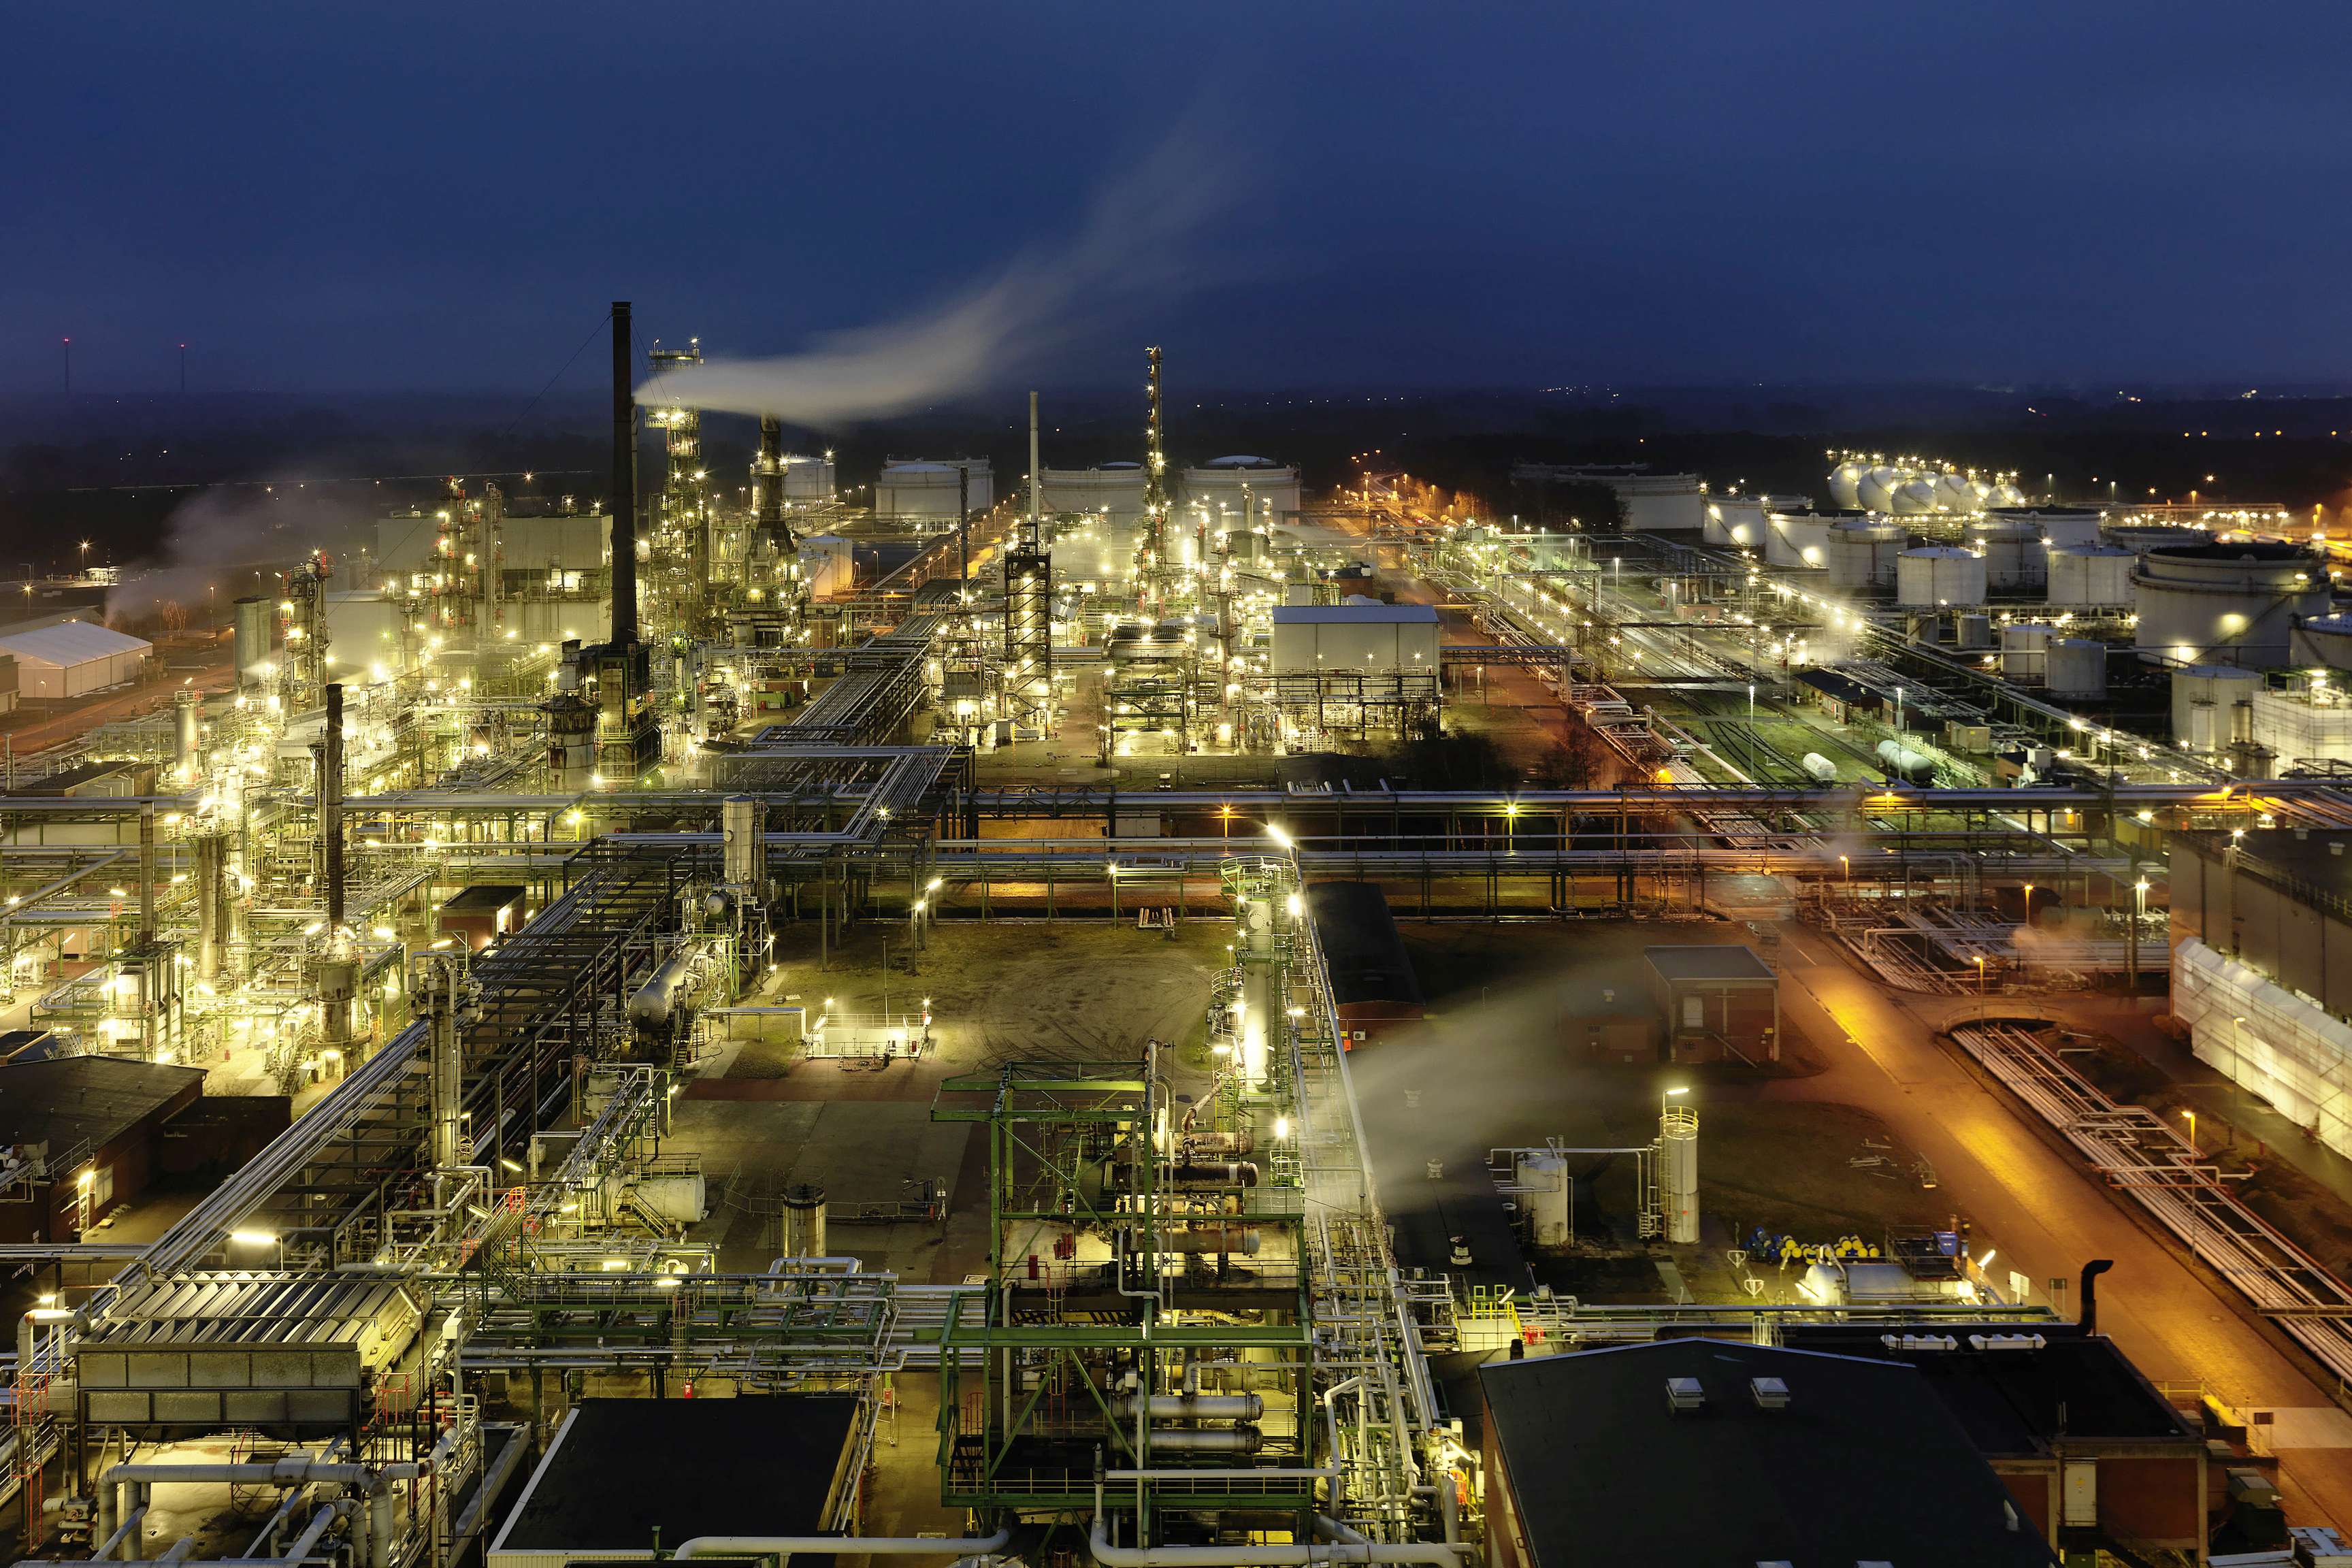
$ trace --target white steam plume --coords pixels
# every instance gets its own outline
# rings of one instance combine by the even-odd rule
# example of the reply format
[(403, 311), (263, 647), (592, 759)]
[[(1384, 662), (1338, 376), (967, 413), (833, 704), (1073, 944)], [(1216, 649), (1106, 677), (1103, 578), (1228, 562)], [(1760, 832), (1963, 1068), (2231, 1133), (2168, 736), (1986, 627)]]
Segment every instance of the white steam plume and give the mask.
[[(1034, 358), (1118, 302), (1199, 283), (1203, 268), (1190, 241), (1212, 213), (1236, 195), (1231, 161), (1212, 153), (1213, 138), (1196, 129), (1179, 129), (1129, 177), (1097, 196), (1077, 237), (1057, 247), (1033, 247), (996, 278), (931, 311), (887, 324), (825, 334), (808, 352), (770, 358), (710, 361), (658, 374), (637, 389), (638, 403), (774, 417), (814, 427), (888, 416), (972, 392)], [(1187, 117), (1196, 128), (1206, 115)]]
[[(326, 499), (312, 490), (297, 500), (285, 494), (296, 484), (289, 479), (271, 490), (248, 488), (202, 491), (170, 514), (163, 552), (152, 565), (133, 571), (108, 593), (105, 612), (110, 622), (139, 621), (174, 602), (195, 616), (206, 610), (210, 587), (213, 610), (225, 610), (231, 597), (249, 590), (253, 569), (280, 570), (296, 563), (313, 549), (326, 548), (342, 558), (355, 544), (373, 543), (368, 506)], [(339, 580), (334, 588), (365, 585)]]

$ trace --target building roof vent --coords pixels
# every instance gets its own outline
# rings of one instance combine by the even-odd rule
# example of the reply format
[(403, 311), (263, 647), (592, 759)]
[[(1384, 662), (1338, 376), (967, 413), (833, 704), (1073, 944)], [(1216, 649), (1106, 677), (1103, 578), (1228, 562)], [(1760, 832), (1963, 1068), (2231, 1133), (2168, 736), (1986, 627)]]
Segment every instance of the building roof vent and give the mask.
[(1790, 1401), (1790, 1391), (1784, 1380), (1776, 1376), (1759, 1376), (1749, 1380), (1749, 1388), (1755, 1403), (1759, 1408), (1769, 1411), (1775, 1411), (1786, 1408)]
[(1696, 1378), (1684, 1376), (1666, 1379), (1666, 1393), (1669, 1410), (1678, 1412), (1698, 1411), (1704, 1407), (1705, 1396), (1702, 1385)]

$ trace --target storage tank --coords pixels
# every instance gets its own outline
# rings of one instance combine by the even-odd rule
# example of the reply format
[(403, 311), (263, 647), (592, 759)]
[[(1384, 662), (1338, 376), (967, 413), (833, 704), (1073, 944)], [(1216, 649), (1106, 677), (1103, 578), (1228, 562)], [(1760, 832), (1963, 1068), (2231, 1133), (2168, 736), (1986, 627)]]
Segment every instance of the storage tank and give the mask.
[(2234, 739), (2251, 739), (2253, 696), (2263, 682), (2256, 670), (2228, 666), (2198, 666), (2177, 668), (2172, 672), (2171, 704), (2173, 735), (2177, 743), (2192, 752), (2209, 754), (2225, 750)]
[(1706, 544), (1754, 550), (1763, 547), (1768, 527), (1763, 498), (1753, 496), (1728, 496), (1708, 500), (1701, 534)]
[(1794, 568), (1820, 568), (1828, 565), (1828, 547), (1831, 532), (1837, 520), (1818, 513), (1795, 514), (1769, 513), (1769, 531), (1766, 539), (1766, 558), (1768, 564)]
[(1806, 774), (1816, 783), (1825, 784), (1834, 783), (1838, 775), (1837, 764), (1819, 752), (1807, 752), (1801, 761), (1800, 766)]
[(2043, 507), (2002, 508), (1988, 512), (1991, 515), (2028, 523), (2038, 529), (2047, 543), (2054, 547), (2085, 547), (2101, 543), (2102, 515), (2097, 511), (2080, 509)]
[(1981, 510), (1980, 498), (1972, 482), (1964, 475), (1955, 472), (1948, 472), (1937, 477), (1935, 482), (1937, 503), (1939, 510), (1958, 513), (1972, 513)]
[(1675, 1244), (1696, 1243), (1699, 1238), (1699, 1226), (1696, 1139), (1698, 1125), (1696, 1112), (1683, 1107), (1670, 1107), (1662, 1114), (1660, 1132), (1659, 1183), (1667, 1241)]
[(1932, 782), (1935, 772), (1935, 761), (1928, 754), (1913, 750), (1890, 738), (1880, 742), (1875, 749), (1875, 754), (1882, 767), (1890, 773), (1909, 782), (1921, 783)]
[(1538, 1247), (1565, 1247), (1570, 1240), (1569, 1173), (1565, 1161), (1558, 1155), (1546, 1152), (1530, 1152), (1516, 1157), (1517, 1185), (1521, 1189), (1517, 1195), (1529, 1222), (1531, 1239)]
[(1859, 486), (1866, 470), (1862, 464), (1853, 459), (1847, 459), (1837, 466), (1827, 477), (1827, 487), (1834, 507), (1842, 510), (1853, 509), (1862, 506)]
[(1941, 606), (1982, 605), (1986, 596), (1986, 563), (1984, 558), (1968, 550), (1947, 546), (1927, 546), (1903, 551), (1897, 560), (1897, 600), (1905, 607), (1933, 609)]
[(2052, 626), (2035, 623), (2021, 623), (2003, 626), (2001, 633), (2001, 672), (2004, 679), (2014, 682), (2039, 683), (2047, 678), (2047, 650), (2055, 634)]
[(2047, 580), (2047, 564), (2040, 530), (2030, 523), (2016, 520), (1987, 518), (1969, 522), (1964, 533), (1968, 546), (1985, 557), (1987, 587), (2004, 592), (2023, 592), (2043, 588)]
[(957, 519), (963, 489), (961, 475), (969, 471), (969, 505), (974, 513), (984, 511), (992, 504), (992, 473), (988, 458), (972, 458), (940, 461), (889, 461), (883, 467), (874, 485), (874, 512), (878, 517), (903, 517), (945, 522)]
[(855, 548), (852, 541), (841, 535), (826, 534), (806, 537), (800, 542), (799, 561), (801, 574), (812, 598), (828, 598), (849, 593), (855, 586)]
[(1994, 483), (1990, 500), (1990, 505), (2006, 508), (2022, 507), (2028, 504), (2027, 498), (2012, 480), (2003, 479)]
[(2202, 530), (2180, 524), (2152, 522), (2110, 521), (2102, 523), (2101, 532), (2105, 542), (2141, 555), (2150, 549), (2187, 546), (2211, 542), (2211, 535)]
[(2053, 698), (2102, 699), (2107, 695), (2107, 660), (2109, 649), (2106, 644), (2089, 638), (2058, 637), (2047, 644), (2047, 689)]
[(1856, 591), (1890, 588), (1895, 584), (1897, 558), (1910, 543), (1910, 533), (1898, 524), (1864, 518), (1840, 520), (1829, 529), (1827, 557), (1830, 584), (1834, 587)]
[(1895, 492), (1909, 476), (1902, 470), (1884, 465), (1866, 469), (1857, 483), (1857, 499), (1860, 505), (1870, 511), (1886, 513), (1895, 510)]
[(1902, 515), (1921, 515), (1936, 510), (1937, 505), (1937, 486), (1932, 479), (1919, 478), (1907, 480), (1895, 489), (1891, 511)]
[(787, 1187), (782, 1196), (783, 1255), (794, 1258), (827, 1257), (827, 1200), (824, 1187), (813, 1184), (797, 1184)]
[(2294, 664), (2300, 667), (2315, 666), (2339, 670), (2352, 669), (2352, 615), (2331, 614), (2305, 620), (2296, 626), (2293, 638)]
[(234, 655), (237, 681), (240, 686), (259, 683), (261, 668), (272, 662), (277, 620), (270, 599), (257, 595), (238, 598), (234, 605)]
[(2292, 632), (2298, 620), (2327, 614), (2332, 601), (2326, 574), (2318, 557), (2304, 547), (2277, 542), (2252, 541), (2231, 543), (2211, 542), (2152, 550), (2143, 555), (2132, 577), (2137, 616), (2137, 647), (2146, 662), (2232, 664), (2253, 668), (2281, 668), (2292, 660)]
[(2105, 544), (2062, 545), (2053, 542), (2046, 551), (2047, 603), (2070, 608), (2106, 608), (2128, 606), (2134, 600), (2131, 578), (2137, 558), (2130, 550)]

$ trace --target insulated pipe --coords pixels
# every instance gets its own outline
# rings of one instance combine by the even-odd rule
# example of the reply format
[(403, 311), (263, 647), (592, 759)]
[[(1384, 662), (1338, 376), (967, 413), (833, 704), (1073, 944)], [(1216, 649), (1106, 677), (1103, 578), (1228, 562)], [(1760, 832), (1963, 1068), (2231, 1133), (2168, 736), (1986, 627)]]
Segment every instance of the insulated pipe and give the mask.
[(1118, 1547), (1109, 1543), (1107, 1519), (1097, 1511), (1087, 1540), (1092, 1557), (1107, 1568), (1307, 1568), (1310, 1565), (1331, 1563), (1458, 1565), (1468, 1547), (1454, 1543), (1360, 1544), (1344, 1541), (1325, 1544), (1245, 1544), (1198, 1547)]
[(1001, 1550), (1012, 1539), (1009, 1526), (985, 1538), (871, 1538), (823, 1535), (781, 1536), (702, 1536), (682, 1542), (674, 1553), (677, 1557), (756, 1557), (803, 1552), (833, 1555), (937, 1555), (952, 1557), (992, 1553)]
[(1263, 1444), (1262, 1434), (1254, 1426), (1244, 1426), (1225, 1428), (1180, 1428), (1150, 1430), (1146, 1436), (1148, 1449), (1154, 1453), (1255, 1453)]
[(373, 1487), (380, 1481), (418, 1479), (426, 1468), (413, 1460), (376, 1466), (343, 1461), (328, 1461), (296, 1456), (268, 1463), (123, 1463), (110, 1468), (101, 1478), (101, 1486), (133, 1482), (144, 1486), (196, 1482), (288, 1485), (313, 1482)]
[(139, 943), (142, 948), (153, 942), (156, 931), (154, 905), (155, 847), (155, 806), (151, 801), (142, 806), (139, 821)]
[(1154, 1419), (1174, 1419), (1255, 1421), (1264, 1415), (1264, 1399), (1256, 1394), (1232, 1395), (1187, 1393), (1119, 1396), (1109, 1403), (1113, 1413), (1121, 1417), (1133, 1414), (1139, 1402), (1144, 1405), (1147, 1415)]
[(611, 310), (613, 439), (611, 500), (612, 606), (609, 640), (615, 647), (635, 644), (638, 635), (635, 500), (636, 451), (631, 353), (631, 302), (616, 300)]

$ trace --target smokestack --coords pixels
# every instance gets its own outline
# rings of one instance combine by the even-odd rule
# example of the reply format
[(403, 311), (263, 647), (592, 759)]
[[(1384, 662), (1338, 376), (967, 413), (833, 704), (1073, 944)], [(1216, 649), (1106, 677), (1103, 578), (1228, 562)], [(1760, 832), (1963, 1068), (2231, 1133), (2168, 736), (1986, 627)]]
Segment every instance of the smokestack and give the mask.
[(2098, 1259), (2086, 1262), (2080, 1276), (2078, 1324), (2085, 1335), (2096, 1332), (2096, 1306), (2095, 1287), (2098, 1277), (2113, 1268), (2113, 1260)]
[(1029, 520), (1033, 536), (1037, 533), (1040, 518), (1040, 488), (1041, 484), (1038, 394), (1034, 391), (1029, 394)]
[(759, 455), (754, 479), (758, 488), (756, 521), (772, 534), (782, 525), (782, 479), (783, 472), (781, 419), (763, 416), (760, 423)]
[(344, 853), (341, 805), (343, 761), (342, 734), (342, 686), (336, 683), (326, 686), (326, 721), (319, 780), (320, 829), (324, 848), (323, 866), (327, 924), (330, 934), (341, 927), (344, 918)]
[(618, 300), (612, 305), (612, 343), (614, 441), (611, 507), (612, 573), (611, 642), (616, 646), (633, 645), (637, 639), (636, 570), (635, 503), (636, 455), (631, 353), (631, 302)]

